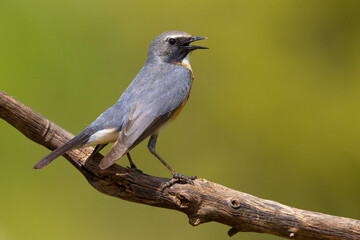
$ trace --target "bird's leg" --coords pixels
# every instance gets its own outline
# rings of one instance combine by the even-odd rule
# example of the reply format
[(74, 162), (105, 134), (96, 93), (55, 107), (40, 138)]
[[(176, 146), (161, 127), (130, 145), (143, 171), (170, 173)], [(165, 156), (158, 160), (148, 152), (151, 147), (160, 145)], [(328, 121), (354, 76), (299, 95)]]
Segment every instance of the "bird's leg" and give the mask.
[(191, 181), (196, 179), (196, 176), (192, 176), (190, 177), (183, 174), (180, 174), (178, 173), (169, 165), (156, 153), (156, 143), (158, 135), (159, 134), (156, 134), (151, 136), (149, 141), (148, 143), (148, 147), (149, 151), (159, 159), (161, 163), (167, 167), (173, 176), (173, 177), (175, 181), (171, 182), (170, 185), (171, 185), (177, 181), (183, 182), (186, 183), (190, 183)]
[(86, 161), (90, 161), (96, 154), (104, 148), (107, 144), (97, 144), (95, 148), (91, 154), (87, 159)]
[(128, 161), (129, 159), (130, 167), (127, 166), (126, 168), (131, 171), (135, 171), (142, 174), (143, 172), (139, 169), (138, 169), (132, 160), (132, 159), (129, 152), (127, 154)]
[(128, 161), (129, 159), (130, 167), (133, 169), (137, 169), (137, 168), (133, 161), (132, 160), (132, 159), (129, 152), (127, 154)]

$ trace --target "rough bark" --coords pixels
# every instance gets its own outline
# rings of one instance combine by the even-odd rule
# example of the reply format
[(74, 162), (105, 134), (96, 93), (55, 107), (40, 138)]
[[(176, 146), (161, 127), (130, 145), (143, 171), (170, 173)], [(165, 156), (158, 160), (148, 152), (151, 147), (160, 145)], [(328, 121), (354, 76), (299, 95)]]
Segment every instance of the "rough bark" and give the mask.
[[(177, 183), (167, 188), (163, 188), (164, 184), (171, 179), (161, 178), (144, 174), (140, 171), (128, 169), (115, 164), (107, 170), (99, 170), (98, 165), (102, 157), (99, 153), (90, 161), (85, 161), (91, 153), (93, 148), (89, 148), (70, 151), (64, 157), (82, 173), (93, 187), (102, 193), (130, 201), (159, 207), (177, 210), (187, 214), (190, 224), (194, 226), (211, 221), (215, 221), (232, 227), (227, 233), (231, 236), (238, 232), (253, 232), (274, 234), (281, 237), (295, 239), (360, 239), (360, 221), (352, 219), (328, 215), (299, 209), (287, 206), (274, 201), (262, 199), (248, 194), (233, 190), (218, 184), (202, 179), (193, 180), (193, 184), (183, 184)], [(52, 150), (57, 148), (74, 136), (55, 124), (0, 90), (0, 117), (16, 128), (31, 140)]]

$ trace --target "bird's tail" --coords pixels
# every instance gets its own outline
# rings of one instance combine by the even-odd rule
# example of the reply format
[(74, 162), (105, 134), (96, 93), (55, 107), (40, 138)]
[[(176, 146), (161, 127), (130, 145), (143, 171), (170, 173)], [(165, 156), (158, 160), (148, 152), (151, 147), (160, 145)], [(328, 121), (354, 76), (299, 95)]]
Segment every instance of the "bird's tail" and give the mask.
[(39, 161), (33, 168), (34, 169), (41, 169), (49, 164), (55, 159), (70, 150), (83, 145), (89, 138), (89, 134), (88, 134), (84, 131), (78, 135), (73, 138), (61, 146), (50, 153)]

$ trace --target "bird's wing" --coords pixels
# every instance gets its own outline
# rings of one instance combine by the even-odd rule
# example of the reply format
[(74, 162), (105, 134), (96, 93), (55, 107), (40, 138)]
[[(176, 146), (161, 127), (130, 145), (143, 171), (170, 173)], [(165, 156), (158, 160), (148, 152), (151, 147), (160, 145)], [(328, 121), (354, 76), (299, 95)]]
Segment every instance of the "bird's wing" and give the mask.
[[(147, 137), (154, 133), (159, 127), (170, 119), (172, 115), (172, 111), (158, 117), (152, 115), (147, 112), (144, 112), (138, 115), (130, 114), (129, 120), (127, 122), (122, 131), (121, 131), (117, 140), (110, 150), (108, 154), (104, 157), (99, 165), (101, 169), (105, 169), (113, 164), (120, 158), (128, 152), (129, 152), (131, 148), (135, 146), (142, 141)], [(136, 109), (136, 105), (132, 112)]]
[(135, 104), (132, 109), (128, 119), (117, 140), (107, 155), (103, 159), (100, 164), (100, 168), (104, 169), (110, 166), (139, 143), (149, 136), (153, 134), (171, 118), (175, 112), (184, 102), (188, 97), (191, 86), (191, 77), (190, 72), (183, 72), (186, 74), (173, 74), (172, 76), (165, 75), (171, 80), (164, 84), (160, 85), (148, 94), (141, 98), (141, 101)]

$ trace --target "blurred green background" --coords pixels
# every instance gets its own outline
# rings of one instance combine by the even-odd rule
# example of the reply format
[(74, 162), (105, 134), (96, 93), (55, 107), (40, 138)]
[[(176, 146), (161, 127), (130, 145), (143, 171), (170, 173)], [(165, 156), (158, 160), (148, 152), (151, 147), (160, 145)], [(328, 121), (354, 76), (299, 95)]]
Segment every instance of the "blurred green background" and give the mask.
[[(211, 49), (196, 52), (191, 56), (195, 79), (190, 100), (179, 118), (160, 135), (157, 151), (179, 172), (204, 178), (244, 192), (299, 208), (352, 218), (360, 219), (360, 1), (249, 1), (158, 1), (2, 0), (0, 4), (0, 89), (15, 97), (30, 107), (71, 132), (78, 133), (115, 102), (143, 65), (151, 39), (163, 31), (179, 30), (210, 38), (201, 43)], [(2, 163), (0, 170), (0, 239), (12, 240), (53, 239), (174, 239), (227, 239), (226, 231), (230, 228), (213, 222), (191, 228), (185, 215), (177, 212), (132, 203), (100, 194), (62, 157), (42, 171), (33, 171), (32, 166), (50, 151), (27, 139), (4, 121), (0, 121), (0, 144)], [(135, 163), (146, 173), (170, 178), (169, 172), (148, 151), (144, 143), (132, 151)], [(270, 235), (239, 232), (233, 239), (280, 239)], [(128, 162), (124, 159), (118, 162), (124, 165)]]

